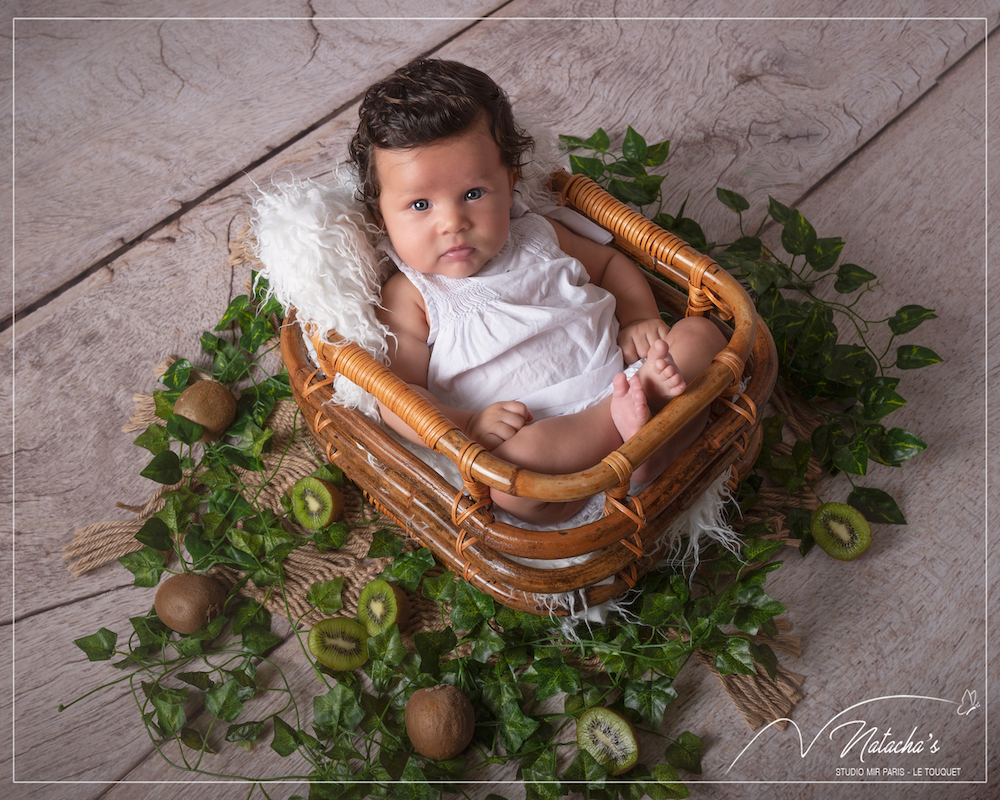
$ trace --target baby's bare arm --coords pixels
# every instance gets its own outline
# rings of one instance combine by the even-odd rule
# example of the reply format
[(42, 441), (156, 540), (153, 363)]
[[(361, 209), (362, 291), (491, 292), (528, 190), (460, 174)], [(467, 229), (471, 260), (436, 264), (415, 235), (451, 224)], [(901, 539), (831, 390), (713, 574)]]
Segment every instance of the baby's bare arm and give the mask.
[[(427, 379), (430, 351), (427, 341), (429, 330), (425, 305), (419, 292), (402, 273), (395, 273), (385, 284), (382, 291), (382, 307), (376, 311), (379, 318), (395, 336), (389, 337), (389, 364), (396, 375), (429, 401), (468, 436), (491, 450), (510, 437), (532, 418), (524, 404), (514, 401), (505, 401), (492, 404), (478, 413), (449, 406), (437, 399), (427, 388)], [(417, 444), (424, 444), (410, 426), (380, 402), (380, 409), (384, 422), (400, 435)]]
[(628, 363), (645, 357), (652, 342), (665, 336), (670, 328), (661, 318), (650, 286), (642, 272), (629, 258), (619, 251), (576, 234), (557, 222), (549, 220), (556, 232), (560, 247), (566, 254), (579, 260), (588, 272), (591, 282), (609, 291), (616, 298), (616, 313), (620, 327), (619, 342)]

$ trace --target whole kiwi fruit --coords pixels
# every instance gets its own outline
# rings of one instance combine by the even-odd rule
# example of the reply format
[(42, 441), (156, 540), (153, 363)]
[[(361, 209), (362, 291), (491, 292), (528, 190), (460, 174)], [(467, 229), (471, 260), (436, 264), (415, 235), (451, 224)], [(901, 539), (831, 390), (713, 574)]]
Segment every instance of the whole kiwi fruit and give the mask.
[(338, 487), (331, 483), (309, 475), (296, 482), (291, 491), (291, 505), (293, 515), (298, 523), (309, 530), (319, 530), (341, 518), (344, 508), (344, 498)]
[(232, 424), (236, 415), (237, 405), (232, 393), (226, 386), (215, 380), (198, 380), (183, 390), (174, 403), (172, 412), (202, 426), (203, 430), (202, 442), (218, 439)]
[(838, 503), (826, 503), (817, 508), (811, 519), (810, 531), (815, 541), (828, 554), (837, 559), (846, 561), (856, 558), (866, 551), (871, 543), (871, 529), (864, 517), (858, 510), (849, 505)]
[(405, 727), (407, 735), (417, 752), (430, 759), (443, 760), (454, 758), (466, 748), (473, 738), (475, 719), (473, 706), (465, 694), (455, 686), (443, 684), (417, 690), (408, 700), (405, 710)]
[(401, 588), (382, 579), (374, 579), (361, 590), (358, 602), (357, 618), (366, 628), (370, 636), (376, 636), (386, 630), (395, 623), (402, 629), (412, 613), (408, 596)]
[(358, 621), (344, 617), (335, 617), (322, 620), (311, 628), (308, 638), (308, 647), (313, 656), (322, 664), (335, 671), (350, 671), (363, 665), (368, 659), (367, 641), (368, 637), (366, 630)]
[(170, 576), (160, 584), (155, 596), (154, 607), (158, 618), (171, 629), (185, 635), (204, 627), (222, 613), (227, 595), (226, 589), (217, 581), (206, 575), (195, 573), (185, 572)]
[(582, 714), (577, 723), (577, 743), (580, 748), (585, 750), (613, 776), (619, 775), (631, 769), (638, 761), (639, 749), (633, 726), (628, 720), (613, 710), (603, 707), (592, 707)]

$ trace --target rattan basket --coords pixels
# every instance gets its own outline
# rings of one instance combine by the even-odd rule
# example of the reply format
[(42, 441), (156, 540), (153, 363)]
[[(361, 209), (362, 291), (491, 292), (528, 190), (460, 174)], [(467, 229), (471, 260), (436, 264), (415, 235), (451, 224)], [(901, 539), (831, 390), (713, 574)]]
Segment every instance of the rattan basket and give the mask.
[[(591, 606), (620, 596), (664, 556), (661, 532), (725, 472), (734, 487), (761, 449), (759, 413), (773, 389), (778, 363), (772, 338), (741, 285), (713, 261), (610, 196), (588, 177), (556, 172), (550, 185), (564, 203), (613, 233), (615, 245), (647, 270), (658, 304), (675, 315), (707, 315), (716, 320), (730, 341), (709, 368), (623, 445), (590, 468), (572, 474), (550, 475), (525, 470), (498, 458), (467, 437), (429, 403), (357, 345), (328, 336), (333, 346), (314, 336), (315, 362), (292, 312), (282, 329), (281, 348), (296, 401), (330, 461), (338, 465), (375, 503), (447, 566), (506, 606), (538, 614), (568, 614), (579, 602), (564, 602), (552, 608), (552, 597), (567, 593)], [(581, 527), (539, 532), (494, 520), (489, 500), (489, 487), (511, 494), (551, 501), (568, 501), (605, 493), (605, 516)], [(415, 430), (427, 446), (456, 464), (464, 485), (453, 486), (363, 414), (331, 403), (333, 379), (338, 372), (374, 395)], [(708, 405), (713, 409), (709, 422), (698, 440), (637, 495), (628, 495), (631, 471)], [(551, 560), (590, 555), (582, 564), (551, 569), (525, 565), (515, 558)]]

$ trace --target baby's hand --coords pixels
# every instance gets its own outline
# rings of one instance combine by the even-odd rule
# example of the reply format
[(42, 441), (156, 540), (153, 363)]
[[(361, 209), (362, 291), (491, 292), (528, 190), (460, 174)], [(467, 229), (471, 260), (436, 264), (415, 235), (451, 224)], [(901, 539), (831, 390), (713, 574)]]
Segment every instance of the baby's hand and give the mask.
[(511, 437), (533, 418), (531, 414), (523, 403), (515, 401), (501, 401), (490, 405), (470, 418), (466, 435), (479, 442), (490, 451)]
[(658, 317), (650, 319), (636, 321), (622, 328), (619, 333), (617, 341), (623, 352), (626, 364), (630, 364), (647, 356), (650, 346), (657, 340), (665, 338), (671, 327)]

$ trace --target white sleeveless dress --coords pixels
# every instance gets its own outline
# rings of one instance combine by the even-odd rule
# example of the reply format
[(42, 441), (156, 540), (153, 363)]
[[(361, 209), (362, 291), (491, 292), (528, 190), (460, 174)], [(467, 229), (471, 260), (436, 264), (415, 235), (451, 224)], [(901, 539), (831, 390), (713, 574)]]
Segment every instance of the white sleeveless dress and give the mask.
[(421, 294), (426, 305), (430, 330), (428, 342), (431, 349), (427, 389), (444, 403), (476, 412), (502, 399), (523, 401), (536, 419), (574, 413), (595, 404), (610, 393), (614, 376), (625, 368), (622, 352), (617, 344), (619, 328), (615, 313), (615, 299), (609, 292), (591, 283), (583, 265), (560, 250), (554, 229), (543, 217), (527, 212), (512, 219), (510, 233), (503, 249), (471, 278), (454, 278), (420, 273), (405, 265), (389, 244), (384, 249)]

